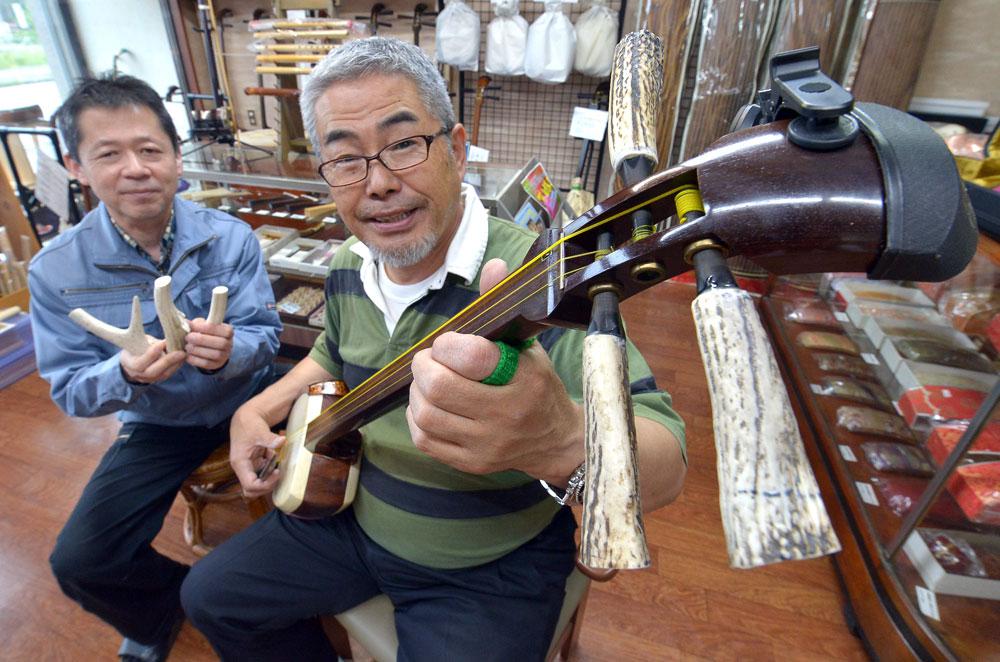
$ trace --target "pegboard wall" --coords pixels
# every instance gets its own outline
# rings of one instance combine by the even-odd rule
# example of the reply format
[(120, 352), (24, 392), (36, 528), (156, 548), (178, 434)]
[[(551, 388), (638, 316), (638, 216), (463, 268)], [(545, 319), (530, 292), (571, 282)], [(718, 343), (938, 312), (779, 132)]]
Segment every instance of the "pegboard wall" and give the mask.
[[(556, 186), (566, 191), (577, 172), (584, 141), (570, 136), (569, 132), (574, 106), (589, 106), (599, 85), (608, 81), (572, 72), (565, 83), (552, 85), (538, 83), (523, 76), (493, 76), (481, 114), (478, 145), (490, 151), (490, 164), (520, 168), (533, 158), (540, 160)], [(266, 10), (270, 3), (265, 0), (214, 0), (212, 7), (219, 17), (223, 57), (229, 79), (238, 127), (243, 130), (275, 126), (278, 120), (278, 102), (274, 98), (248, 97), (241, 91), (248, 86), (276, 87), (275, 76), (268, 74), (258, 77), (254, 72), (254, 52), (249, 48), (253, 38), (247, 26), (255, 9)], [(208, 90), (204, 54), (196, 28), (195, 0), (180, 0), (188, 43), (185, 47), (196, 69), (196, 90)], [(449, 80), (460, 119), (471, 133), (477, 81), (482, 72), (451, 72)], [(392, 13), (383, 19), (387, 24), (378, 28), (378, 34), (413, 42), (412, 20), (405, 18), (421, 0), (381, 0)], [(489, 0), (464, 0), (479, 15), (481, 22), (479, 67), (484, 68), (487, 27), (495, 16)], [(339, 17), (362, 20), (369, 15), (375, 0), (341, 0), (334, 11)], [(599, 181), (604, 142), (592, 146), (584, 188), (595, 192)], [(530, 24), (544, 12), (544, 2), (521, 0), (519, 12)], [(435, 27), (423, 27), (419, 37), (421, 48), (433, 59), (435, 50)], [(574, 25), (581, 14), (591, 7), (590, 0), (583, 0), (577, 4), (565, 3), (562, 10)], [(619, 39), (626, 0), (608, 0), (607, 4), (619, 17)], [(444, 7), (443, 0), (422, 0), (439, 11)]]
[[(493, 76), (487, 97), (482, 109), (479, 133), (479, 146), (490, 150), (490, 162), (520, 167), (534, 157), (540, 160), (555, 185), (566, 191), (576, 173), (584, 141), (568, 135), (574, 106), (588, 106), (599, 84), (608, 81), (572, 72), (565, 83), (553, 85), (539, 83), (522, 76)], [(462, 72), (462, 98), (458, 108), (467, 127), (471, 127), (478, 74), (474, 72)], [(481, 18), (480, 69), (485, 65), (486, 29), (494, 14), (489, 0), (464, 0)], [(584, 187), (595, 193), (599, 181), (604, 142), (592, 149), (591, 164)], [(520, 0), (519, 12), (530, 24), (544, 12), (544, 2)], [(584, 0), (575, 4), (563, 4), (563, 11), (574, 25), (581, 14), (590, 8), (590, 1)], [(625, 0), (609, 0), (608, 5), (619, 17), (619, 40), (621, 36)]]

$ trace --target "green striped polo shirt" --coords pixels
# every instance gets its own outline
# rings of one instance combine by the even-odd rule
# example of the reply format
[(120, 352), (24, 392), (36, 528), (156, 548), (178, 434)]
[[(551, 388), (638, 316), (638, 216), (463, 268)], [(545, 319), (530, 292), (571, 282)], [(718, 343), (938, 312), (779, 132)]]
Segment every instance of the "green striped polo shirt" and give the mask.
[[(559, 508), (534, 478), (516, 470), (484, 475), (465, 474), (433, 459), (413, 447), (402, 404), (362, 428), (364, 447), (360, 484), (353, 506), (359, 525), (375, 542), (404, 559), (430, 567), (452, 569), (478, 565), (495, 560), (536, 536), (547, 526)], [(478, 298), (479, 278), (470, 283), (451, 273), (442, 289), (432, 291), (406, 309), (390, 337), (381, 312), (365, 295), (359, 273), (362, 259), (348, 249), (357, 239), (352, 237), (337, 251), (326, 280), (327, 307), (324, 333), (318, 338), (309, 356), (352, 390)], [(661, 422), (684, 444), (684, 424), (672, 408), (669, 395), (657, 388), (649, 368), (631, 341), (627, 350), (635, 415)], [(584, 332), (551, 327), (538, 337), (572, 399), (582, 403), (582, 347)], [(536, 235), (508, 221), (490, 217), (488, 246), (482, 262), (501, 257), (512, 267), (521, 264)]]

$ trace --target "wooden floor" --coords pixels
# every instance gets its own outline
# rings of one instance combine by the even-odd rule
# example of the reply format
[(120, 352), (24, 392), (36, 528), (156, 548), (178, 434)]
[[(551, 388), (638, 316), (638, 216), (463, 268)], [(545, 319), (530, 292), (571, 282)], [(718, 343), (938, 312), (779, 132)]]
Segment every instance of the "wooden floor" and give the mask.
[[(750, 571), (729, 570), (720, 519), (708, 396), (688, 308), (693, 293), (687, 285), (661, 285), (625, 305), (629, 331), (650, 362), (659, 384), (672, 392), (676, 408), (687, 421), (690, 467), (684, 493), (674, 504), (645, 518), (653, 562), (649, 570), (620, 573), (610, 584), (593, 585), (576, 659), (586, 661), (705, 660), (866, 660), (863, 646), (849, 631), (842, 614), (842, 597), (832, 565), (827, 559), (791, 563)], [(0, 392), (0, 660), (113, 660), (121, 637), (61, 594), (49, 571), (47, 559), (57, 533), (118, 426), (113, 418), (68, 419), (50, 402), (46, 384), (34, 374)], [(155, 545), (178, 560), (194, 561), (194, 555), (184, 546), (181, 533), (182, 509), (177, 501)], [(216, 659), (203, 637), (186, 623), (170, 658), (174, 661), (197, 662)], [(235, 505), (218, 505), (213, 513), (221, 523), (210, 532), (217, 540), (249, 520)]]

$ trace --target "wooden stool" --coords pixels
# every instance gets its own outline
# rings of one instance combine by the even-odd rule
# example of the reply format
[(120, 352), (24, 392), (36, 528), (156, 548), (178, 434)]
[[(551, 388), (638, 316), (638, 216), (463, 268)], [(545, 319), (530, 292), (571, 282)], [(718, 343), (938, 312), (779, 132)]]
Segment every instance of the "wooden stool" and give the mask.
[[(215, 450), (183, 483), (180, 492), (185, 501), (186, 509), (183, 531), (185, 541), (199, 557), (207, 555), (213, 548), (205, 543), (203, 536), (204, 519), (203, 510), (209, 503), (229, 501), (243, 498), (239, 482), (229, 463), (229, 446), (228, 442)], [(251, 517), (255, 520), (264, 515), (270, 509), (267, 500), (263, 498), (256, 498), (246, 501)]]
[[(351, 659), (352, 655), (348, 635), (356, 641), (378, 662), (396, 662), (398, 643), (395, 629), (394, 608), (387, 595), (379, 595), (333, 617), (327, 616), (321, 617), (322, 624), (338, 655), (342, 658)], [(559, 659), (568, 660), (578, 640), (591, 580), (602, 582), (608, 581), (616, 574), (617, 570), (595, 570), (578, 563), (567, 579), (563, 604), (551, 643), (545, 657), (547, 661)]]

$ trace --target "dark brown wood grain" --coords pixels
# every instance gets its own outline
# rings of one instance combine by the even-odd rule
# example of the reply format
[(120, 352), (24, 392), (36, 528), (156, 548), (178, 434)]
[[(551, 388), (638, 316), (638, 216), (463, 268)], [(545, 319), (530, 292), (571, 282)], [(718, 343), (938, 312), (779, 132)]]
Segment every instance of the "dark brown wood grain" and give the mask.
[(851, 90), (857, 100), (874, 102), (904, 110), (908, 107), (917, 79), (939, 4), (938, 0), (883, 0), (877, 5), (860, 52), (857, 71)]
[(848, 21), (851, 15), (852, 0), (787, 0), (782, 6), (772, 41), (758, 83), (763, 88), (770, 84), (768, 65), (771, 56), (785, 51), (815, 46), (820, 48), (820, 63), (822, 71), (832, 78), (838, 79), (841, 56), (849, 36)]
[(656, 142), (661, 166), (673, 165), (670, 159), (671, 149), (676, 136), (678, 117), (678, 107), (683, 94), (685, 78), (692, 38), (695, 32), (697, 17), (700, 13), (700, 0), (680, 1), (650, 3), (646, 27), (663, 40), (664, 52), (662, 95), (656, 130)]
[(779, 0), (761, 0), (757, 2), (719, 2), (707, 3), (703, 6), (700, 18), (701, 24), (694, 86), (691, 97), (691, 108), (682, 127), (678, 127), (677, 138), (680, 142), (679, 159), (684, 160), (700, 154), (709, 144), (729, 131), (737, 112), (743, 105), (752, 101), (757, 91), (757, 78), (776, 19)]

